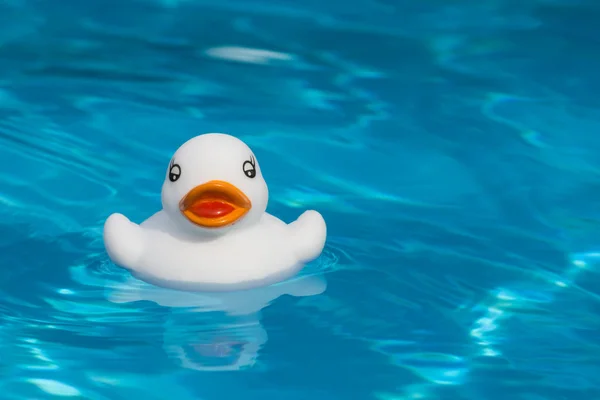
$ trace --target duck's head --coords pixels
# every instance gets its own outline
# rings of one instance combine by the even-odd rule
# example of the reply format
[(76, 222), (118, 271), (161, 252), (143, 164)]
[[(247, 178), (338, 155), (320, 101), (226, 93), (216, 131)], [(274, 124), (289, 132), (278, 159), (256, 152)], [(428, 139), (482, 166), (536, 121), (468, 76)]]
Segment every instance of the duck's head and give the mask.
[(163, 209), (172, 220), (183, 229), (198, 233), (221, 234), (227, 232), (236, 227), (246, 226), (257, 222), (266, 210), (268, 199), (268, 188), (264, 180), (258, 163), (252, 151), (244, 142), (230, 135), (218, 133), (208, 133), (193, 138), (184, 143), (175, 153), (168, 166), (161, 196)]

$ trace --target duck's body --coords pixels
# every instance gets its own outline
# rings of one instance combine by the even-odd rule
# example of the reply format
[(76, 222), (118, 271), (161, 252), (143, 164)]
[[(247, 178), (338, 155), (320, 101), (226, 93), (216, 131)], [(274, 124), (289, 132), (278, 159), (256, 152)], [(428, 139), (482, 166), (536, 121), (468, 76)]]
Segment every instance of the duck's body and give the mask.
[(120, 214), (112, 214), (105, 226), (105, 241), (108, 254), (115, 263), (124, 266), (141, 279), (161, 286), (184, 290), (233, 290), (246, 289), (287, 279), (297, 273), (304, 264), (318, 257), (325, 243), (326, 226), (320, 214), (308, 211), (290, 225), (265, 212), (258, 223), (216, 238), (200, 238), (182, 233), (163, 211), (159, 211), (138, 226)]
[[(163, 209), (138, 225), (130, 221), (123, 214), (113, 214), (106, 221), (104, 231), (105, 247), (110, 258), (117, 264), (128, 269), (141, 279), (165, 287), (186, 290), (233, 290), (246, 289), (277, 282), (293, 276), (303, 265), (319, 256), (325, 244), (326, 226), (322, 216), (316, 211), (307, 211), (289, 225), (265, 212), (268, 193), (255, 159), (251, 156), (254, 173), (238, 176), (234, 175), (236, 170), (224, 163), (225, 177), (218, 176), (218, 167), (204, 179), (197, 172), (204, 172), (195, 159), (191, 159), (189, 150), (177, 159), (181, 166), (172, 162), (163, 189)], [(227, 135), (210, 134), (191, 139), (191, 143), (217, 141), (217, 144), (237, 145), (243, 156), (247, 157), (243, 143)], [(173, 167), (183, 177), (182, 169), (196, 171), (179, 188), (179, 176), (173, 179)], [(224, 164), (222, 158), (213, 156), (212, 165)], [(202, 159), (202, 152), (191, 153)], [(210, 152), (204, 156), (210, 161)], [(247, 185), (246, 191), (239, 188)]]

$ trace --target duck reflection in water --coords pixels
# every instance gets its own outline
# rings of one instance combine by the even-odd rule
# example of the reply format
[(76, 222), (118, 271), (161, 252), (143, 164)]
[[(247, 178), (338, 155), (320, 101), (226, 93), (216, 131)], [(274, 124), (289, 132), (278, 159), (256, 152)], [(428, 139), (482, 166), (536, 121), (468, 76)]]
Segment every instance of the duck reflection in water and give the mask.
[(170, 313), (164, 326), (163, 343), (165, 352), (183, 368), (206, 371), (229, 371), (252, 367), (256, 362), (260, 351), (269, 338), (261, 322), (261, 310), (281, 296), (286, 295), (301, 297), (317, 295), (323, 293), (326, 288), (325, 277), (318, 275), (303, 275), (272, 285), (243, 291), (229, 292), (186, 292), (157, 287), (131, 277), (125, 282), (110, 287), (109, 300), (115, 303), (130, 303), (140, 301), (149, 301), (161, 306), (170, 308)]

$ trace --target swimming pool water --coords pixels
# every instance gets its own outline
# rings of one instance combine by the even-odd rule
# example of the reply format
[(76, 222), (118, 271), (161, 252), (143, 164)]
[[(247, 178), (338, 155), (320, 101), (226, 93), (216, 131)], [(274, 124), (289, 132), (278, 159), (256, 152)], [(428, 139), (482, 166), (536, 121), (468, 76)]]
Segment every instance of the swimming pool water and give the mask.
[[(125, 0), (47, 2), (0, 1), (0, 210), (0, 399), (144, 399), (379, 400), (422, 399), (547, 400), (600, 398), (600, 139), (599, 130), (600, 8), (593, 0), (390, 1)], [(219, 297), (166, 291), (141, 283), (108, 261), (101, 239), (102, 223), (111, 212), (122, 212), (138, 223), (159, 209), (162, 180), (172, 152), (189, 137), (211, 131), (231, 133), (250, 143), (258, 157), (271, 192), (269, 211), (289, 222), (309, 207), (321, 211), (328, 223), (329, 237), (323, 256), (307, 267), (298, 281), (262, 290)]]

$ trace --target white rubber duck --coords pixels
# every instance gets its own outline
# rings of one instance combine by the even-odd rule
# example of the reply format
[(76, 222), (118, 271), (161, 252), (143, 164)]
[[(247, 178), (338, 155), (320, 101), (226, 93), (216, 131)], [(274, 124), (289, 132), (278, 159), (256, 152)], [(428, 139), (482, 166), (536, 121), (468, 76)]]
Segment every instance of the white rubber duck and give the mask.
[(112, 214), (105, 222), (103, 235), (106, 250), (113, 263), (129, 270), (140, 279), (156, 285), (180, 290), (221, 291), (248, 289), (275, 283), (293, 276), (306, 264), (321, 255), (326, 239), (326, 224), (321, 214), (313, 210), (306, 211), (294, 222), (287, 224), (266, 212), (268, 200), (268, 189), (255, 156), (245, 143), (230, 135), (219, 133), (207, 133), (190, 139), (177, 150), (170, 162), (162, 189), (162, 209), (139, 225), (132, 222), (122, 214)]

